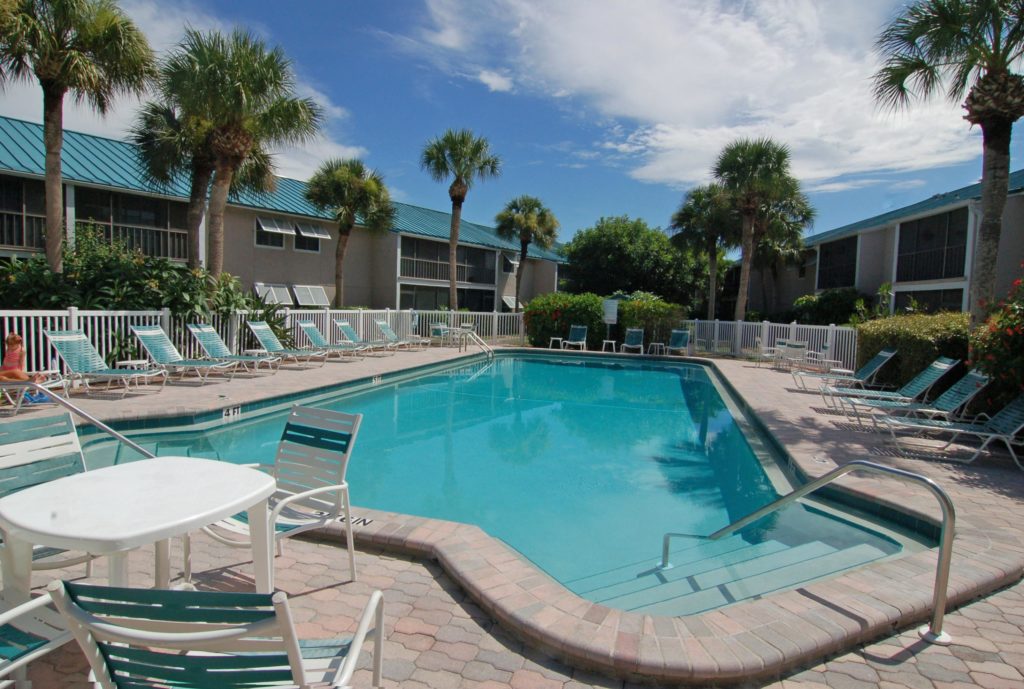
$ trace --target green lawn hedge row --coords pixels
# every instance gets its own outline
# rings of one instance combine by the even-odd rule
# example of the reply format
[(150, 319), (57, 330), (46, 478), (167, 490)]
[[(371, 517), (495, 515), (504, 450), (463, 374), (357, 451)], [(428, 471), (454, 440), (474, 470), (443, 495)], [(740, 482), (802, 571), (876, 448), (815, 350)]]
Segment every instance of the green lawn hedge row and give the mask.
[(969, 335), (968, 314), (947, 312), (932, 315), (922, 314), (898, 315), (866, 322), (857, 326), (858, 336), (858, 368), (885, 347), (895, 347), (898, 353), (895, 360), (884, 367), (878, 381), (901, 385), (908, 381), (938, 357), (945, 356), (961, 360), (967, 360)]

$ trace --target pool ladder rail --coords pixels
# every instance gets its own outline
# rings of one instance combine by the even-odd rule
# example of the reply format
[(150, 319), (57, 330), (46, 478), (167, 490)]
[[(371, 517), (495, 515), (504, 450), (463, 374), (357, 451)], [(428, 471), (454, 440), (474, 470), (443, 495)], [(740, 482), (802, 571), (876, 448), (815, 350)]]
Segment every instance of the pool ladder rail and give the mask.
[(955, 508), (947, 493), (933, 480), (922, 475), (862, 460), (854, 460), (831, 471), (709, 535), (703, 535), (671, 532), (664, 534), (663, 539), (661, 569), (668, 569), (672, 567), (669, 561), (669, 545), (672, 538), (689, 538), (709, 540), (717, 540), (741, 530), (746, 526), (853, 471), (862, 471), (890, 476), (908, 482), (921, 484), (928, 488), (939, 502), (942, 513), (939, 553), (933, 592), (932, 615), (930, 623), (917, 629), (920, 636), (925, 642), (948, 646), (953, 640), (942, 628), (947, 601), (947, 593), (955, 525)]
[(467, 340), (467, 350), (468, 348), (468, 343), (471, 342), (479, 346), (481, 350), (485, 353), (488, 359), (494, 359), (494, 350), (474, 331), (468, 330), (460, 334)]

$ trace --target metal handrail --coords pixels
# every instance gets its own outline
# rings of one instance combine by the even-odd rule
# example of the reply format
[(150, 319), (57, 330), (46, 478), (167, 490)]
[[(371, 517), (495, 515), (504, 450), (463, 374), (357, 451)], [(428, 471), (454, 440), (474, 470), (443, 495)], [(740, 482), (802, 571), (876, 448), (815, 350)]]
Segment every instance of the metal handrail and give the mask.
[(34, 389), (47, 395), (51, 400), (95, 426), (105, 433), (120, 441), (147, 458), (155, 458), (155, 455), (117, 431), (111, 428), (73, 403), (41, 385), (30, 381), (11, 381), (3, 383), (4, 388), (13, 387)]
[(488, 360), (494, 358), (494, 351), (476, 332), (469, 330), (471, 331), (465, 331), (462, 335), (479, 346), (487, 356)]
[(926, 642), (944, 645), (951, 643), (950, 635), (941, 631), (947, 600), (947, 592), (955, 526), (955, 508), (947, 493), (930, 478), (903, 470), (861, 460), (855, 460), (841, 466), (802, 486), (755, 511), (707, 536), (701, 536), (692, 534), (666, 533), (663, 538), (662, 568), (670, 568), (668, 548), (669, 540), (674, 537), (704, 538), (708, 540), (716, 540), (733, 533), (775, 511), (853, 471), (864, 471), (892, 476), (906, 481), (925, 485), (938, 500), (942, 511), (942, 520), (940, 532), (940, 546), (933, 592), (933, 609), (930, 624), (919, 629), (919, 634)]

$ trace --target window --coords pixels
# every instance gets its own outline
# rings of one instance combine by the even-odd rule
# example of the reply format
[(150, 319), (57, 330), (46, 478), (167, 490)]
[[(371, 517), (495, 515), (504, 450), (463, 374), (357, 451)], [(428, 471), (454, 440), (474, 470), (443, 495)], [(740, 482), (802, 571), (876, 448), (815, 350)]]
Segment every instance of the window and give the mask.
[(320, 253), (320, 239), (330, 239), (330, 234), (325, 230), (317, 226), (310, 223), (297, 223), (296, 228), (298, 232), (294, 239), (294, 250)]
[(309, 306), (326, 307), (330, 304), (324, 287), (317, 285), (293, 285), (292, 288), (298, 305), (303, 306)]
[[(400, 309), (432, 310), (447, 309), (449, 305), (449, 295), (447, 287), (438, 287), (402, 284), (400, 288)], [(493, 291), (472, 289), (458, 289), (459, 308), (471, 311), (481, 311), (490, 312), (494, 310), (495, 300), (495, 295)]]
[(256, 292), (259, 297), (269, 304), (279, 304), (287, 306), (292, 306), (294, 302), (286, 285), (282, 284), (255, 282), (254, 287)]
[(275, 248), (284, 248), (284, 235), (295, 235), (295, 230), (293, 224), (289, 221), (283, 219), (265, 216), (257, 216), (256, 221), (255, 244), (260, 247)]
[(967, 207), (901, 224), (899, 230), (899, 243), (896, 282), (957, 278), (964, 276), (968, 213)]
[(895, 307), (897, 312), (903, 311), (910, 306), (912, 299), (919, 308), (925, 312), (932, 313), (940, 311), (961, 311), (963, 304), (963, 289), (943, 289), (937, 290), (899, 291), (895, 293)]
[(854, 236), (835, 241), (824, 243), (819, 246), (819, 264), (817, 282), (817, 289), (825, 289), (855, 286), (856, 278), (857, 246), (858, 237)]
[(76, 227), (91, 224), (100, 225), (107, 240), (121, 242), (130, 249), (140, 251), (146, 255), (185, 261), (188, 257), (187, 224), (187, 203), (131, 194), (114, 193), (76, 185), (75, 190), (75, 213)]
[(76, 221), (93, 221), (99, 223), (111, 223), (111, 196), (110, 192), (82, 187), (75, 187), (75, 215)]
[(45, 222), (45, 212), (44, 203), (45, 197), (44, 184), (40, 181), (0, 175), (0, 245), (20, 249), (42, 249), (44, 245), (43, 235)]
[(519, 257), (512, 257), (507, 254), (502, 254), (502, 269), (504, 274), (514, 274), (519, 264)]

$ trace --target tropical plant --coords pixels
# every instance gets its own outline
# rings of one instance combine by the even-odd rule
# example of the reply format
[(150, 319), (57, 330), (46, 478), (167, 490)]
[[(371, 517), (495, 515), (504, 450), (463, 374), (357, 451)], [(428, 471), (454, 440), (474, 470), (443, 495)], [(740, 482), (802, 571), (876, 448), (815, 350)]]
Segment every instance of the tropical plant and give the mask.
[(996, 269), (1003, 212), (1008, 191), (1012, 126), (1024, 113), (1024, 76), (1016, 72), (1024, 50), (1024, 10), (1020, 2), (1005, 0), (919, 0), (906, 7), (880, 34), (876, 48), (885, 61), (874, 77), (874, 94), (878, 102), (896, 108), (908, 106), (914, 97), (927, 98), (943, 91), (952, 102), (963, 102), (966, 121), (981, 128), (983, 143), (981, 220), (971, 273), (970, 312), (973, 325), (980, 323), (995, 295)]
[(773, 208), (798, 205), (797, 199), (802, 196), (799, 183), (790, 173), (790, 155), (787, 147), (767, 138), (754, 139), (740, 139), (729, 144), (720, 153), (713, 170), (716, 179), (732, 197), (741, 217), (741, 270), (734, 319), (738, 321), (745, 317), (754, 252), (760, 237), (767, 227), (766, 217), (772, 213)]
[(343, 265), (349, 238), (359, 216), (362, 226), (371, 232), (380, 233), (391, 229), (394, 222), (395, 210), (382, 176), (357, 159), (332, 159), (324, 162), (307, 182), (306, 197), (318, 210), (331, 212), (337, 224), (339, 234), (336, 248), (334, 277), (335, 281), (335, 308), (343, 308)]
[(475, 181), (499, 176), (501, 171), (501, 161), (499, 157), (491, 153), (489, 143), (484, 137), (476, 137), (469, 129), (455, 130), (449, 129), (443, 134), (427, 142), (421, 154), (421, 166), (436, 182), (444, 182), (450, 177), (449, 195), (452, 205), (449, 242), (449, 305), (452, 310), (458, 310), (457, 285), (457, 250), (462, 207), (469, 190)]
[(229, 194), (236, 183), (235, 177), (246, 174), (246, 162), (255, 162), (249, 168), (250, 182), (266, 176), (273, 169), (266, 149), (274, 145), (300, 143), (317, 135), (322, 117), (321, 108), (310, 99), (296, 97), (295, 77), (290, 62), (279, 47), (269, 49), (263, 41), (248, 32), (237, 30), (226, 36), (217, 30), (203, 33), (188, 28), (183, 42), (171, 52), (164, 64), (161, 77), (162, 90), (173, 95), (174, 103), (186, 115), (204, 123), (202, 134), (214, 158), (214, 173), (208, 211), (208, 268), (215, 277), (223, 270), (224, 234), (224, 214)]
[(673, 214), (670, 227), (678, 232), (672, 239), (675, 246), (706, 255), (708, 263), (707, 319), (712, 320), (716, 317), (716, 300), (718, 288), (719, 259), (723, 251), (733, 248), (739, 243), (738, 229), (740, 225), (737, 210), (723, 187), (715, 183), (692, 188), (687, 194), (678, 210)]
[(767, 204), (759, 215), (755, 226), (758, 238), (753, 257), (753, 267), (759, 270), (761, 278), (763, 308), (769, 309), (768, 283), (770, 277), (773, 288), (778, 282), (778, 271), (781, 266), (797, 266), (804, 260), (803, 232), (813, 221), (815, 212), (806, 196), (798, 191), (797, 193), (783, 197)]
[(69, 92), (79, 101), (86, 101), (98, 113), (105, 115), (114, 96), (125, 93), (141, 93), (154, 72), (154, 57), (146, 38), (134, 23), (110, 0), (16, 0), (5, 5), (0, 23), (0, 79), (37, 80), (42, 87), (45, 159), (45, 246), (47, 262), (52, 272), (62, 272), (63, 198), (61, 155), (63, 140), (63, 101)]
[(816, 325), (844, 324), (855, 321), (858, 313), (858, 303), (863, 304), (865, 297), (854, 288), (835, 288), (825, 290), (818, 294), (810, 294), (799, 297), (793, 303), (794, 319), (801, 323)]
[(515, 311), (519, 312), (519, 299), (521, 292), (521, 282), (524, 271), (530, 243), (535, 243), (544, 248), (550, 248), (556, 240), (559, 223), (556, 217), (537, 197), (522, 195), (509, 201), (496, 217), (496, 228), (498, 235), (506, 239), (519, 240), (521, 246), (519, 265), (516, 272), (515, 293)]

